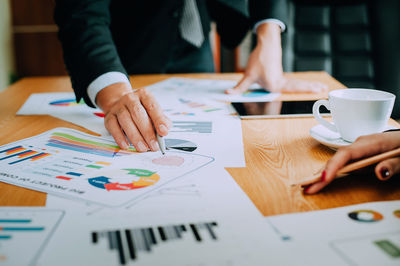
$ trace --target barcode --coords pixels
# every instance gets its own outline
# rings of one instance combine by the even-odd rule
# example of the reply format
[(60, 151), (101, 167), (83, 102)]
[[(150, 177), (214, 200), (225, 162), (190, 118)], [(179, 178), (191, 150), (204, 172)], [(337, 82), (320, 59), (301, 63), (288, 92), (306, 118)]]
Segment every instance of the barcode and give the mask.
[(102, 239), (106, 239), (110, 251), (116, 250), (118, 254), (118, 258), (121, 265), (125, 265), (128, 260), (136, 260), (138, 251), (148, 252), (146, 253), (152, 252), (152, 246), (172, 240), (182, 239), (184, 234), (190, 232), (193, 236), (194, 241), (199, 242), (205, 241), (201, 231), (206, 232), (212, 240), (217, 240), (217, 236), (214, 231), (214, 227), (217, 226), (217, 222), (207, 222), (205, 223), (195, 223), (184, 225), (172, 225), (152, 227), (142, 228), (131, 228), (119, 230), (92, 232), (92, 243), (95, 244), (99, 243)]

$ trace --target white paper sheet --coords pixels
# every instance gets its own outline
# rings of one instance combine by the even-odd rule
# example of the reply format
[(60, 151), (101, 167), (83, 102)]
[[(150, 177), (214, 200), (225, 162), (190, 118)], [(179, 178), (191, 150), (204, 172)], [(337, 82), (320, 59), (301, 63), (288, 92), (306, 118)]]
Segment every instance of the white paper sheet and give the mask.
[(278, 93), (271, 93), (261, 88), (258, 84), (254, 84), (251, 86), (249, 91), (235, 95), (231, 95), (225, 94), (225, 90), (234, 87), (237, 83), (237, 81), (227, 80), (203, 79), (181, 78), (171, 78), (146, 87), (157, 96), (160, 102), (163, 96), (172, 94), (174, 95), (187, 96), (191, 96), (192, 99), (199, 99), (201, 98), (218, 100), (228, 102), (269, 102), (274, 100), (281, 95)]
[(0, 207), (0, 265), (10, 266), (19, 265), (35, 265), (39, 256), (40, 256), (62, 220), (64, 216), (64, 211), (33, 207), (29, 208)]
[(211, 157), (193, 153), (169, 150), (164, 156), (159, 152), (138, 153), (133, 150), (127, 151), (119, 150), (115, 143), (106, 139), (85, 134), (75, 130), (64, 128), (56, 128), (40, 135), (5, 145), (0, 147), (0, 181), (37, 190), (107, 206), (119, 206), (135, 200), (138, 200), (146, 194), (160, 187), (202, 167), (210, 163), (215, 159)]
[(286, 247), (290, 248), (288, 264), (293, 265), (400, 265), (400, 201), (389, 201), (385, 202), (377, 202), (355, 205), (327, 210), (275, 216), (266, 218), (267, 227), (274, 230)]
[[(164, 191), (155, 192), (136, 204), (125, 209), (104, 210), (77, 221), (72, 210), (71, 214), (50, 243), (49, 247), (41, 257), (39, 265), (87, 265), (91, 264), (100, 265), (121, 265), (121, 256), (127, 265), (275, 265), (279, 263), (281, 257), (277, 255), (285, 250), (279, 248), (283, 245), (272, 229), (265, 228), (264, 219), (248, 198), (225, 170), (209, 165), (192, 174), (189, 179), (181, 179), (175, 183), (164, 187)], [(135, 259), (131, 259), (126, 231), (127, 229), (134, 243)], [(117, 244), (115, 249), (109, 249), (109, 236), (118, 243), (121, 236), (121, 245)], [(151, 244), (150, 227), (158, 244)], [(162, 227), (167, 239), (162, 241), (159, 227)], [(202, 241), (198, 241), (192, 227), (196, 229)], [(53, 204), (63, 204), (61, 200), (53, 200)], [(63, 250), (66, 245), (70, 248), (68, 254)], [(183, 224), (186, 231), (179, 230)], [(97, 241), (93, 242), (93, 232)]]
[[(195, 144), (199, 153), (215, 157), (220, 164), (225, 167), (245, 167), (245, 162), (240, 118), (229, 115), (233, 112), (231, 105), (225, 103), (215, 102), (211, 103), (206, 100), (193, 101), (194, 105), (188, 104), (188, 97), (181, 98), (169, 95), (168, 97), (163, 97), (161, 104), (166, 103), (164, 110), (170, 110), (166, 112), (175, 123), (167, 139), (175, 139), (186, 140)], [(51, 115), (58, 118), (81, 126), (107, 137), (111, 137), (105, 128), (101, 110), (91, 108), (83, 104), (78, 104), (74, 103), (74, 93), (44, 93), (42, 94), (32, 94), (18, 112), (17, 114), (23, 115), (34, 114), (44, 114)], [(178, 99), (184, 99), (183, 103)], [(167, 147), (171, 141), (167, 142)]]

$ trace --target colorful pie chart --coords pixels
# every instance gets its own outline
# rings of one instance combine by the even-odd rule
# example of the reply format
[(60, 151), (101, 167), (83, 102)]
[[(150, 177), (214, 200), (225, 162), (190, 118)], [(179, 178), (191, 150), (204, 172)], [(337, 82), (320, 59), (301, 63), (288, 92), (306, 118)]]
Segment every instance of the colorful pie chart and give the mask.
[(102, 189), (109, 191), (118, 190), (118, 191), (125, 190), (132, 190), (142, 188), (156, 184), (159, 180), (160, 176), (154, 172), (148, 170), (142, 169), (120, 169), (125, 172), (125, 176), (132, 176), (130, 182), (121, 183), (117, 180), (120, 178), (116, 177), (112, 178), (104, 176), (99, 176), (92, 178), (88, 179), (89, 184), (97, 188)]
[(360, 222), (367, 222), (365, 223), (377, 222), (383, 219), (383, 215), (378, 212), (371, 210), (359, 210), (355, 211), (348, 213), (349, 218), (350, 218), (353, 220)]

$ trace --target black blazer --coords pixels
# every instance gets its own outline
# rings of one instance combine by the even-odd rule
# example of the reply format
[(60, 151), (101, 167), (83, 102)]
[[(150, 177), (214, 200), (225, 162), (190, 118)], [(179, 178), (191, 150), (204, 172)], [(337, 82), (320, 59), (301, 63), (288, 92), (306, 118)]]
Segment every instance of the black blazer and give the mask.
[[(179, 23), (184, 0), (160, 0), (156, 1), (146, 0), (131, 0), (127, 1), (117, 0), (56, 0), (54, 19), (59, 28), (58, 35), (62, 45), (66, 67), (71, 77), (72, 86), (79, 101), (83, 97), (88, 106), (93, 106), (86, 92), (88, 86), (95, 78), (107, 72), (116, 71), (128, 74), (160, 73), (168, 61), (173, 47), (179, 36)], [(249, 0), (248, 11), (245, 7), (245, 0), (197, 0), (198, 7), (205, 36), (209, 33), (211, 20), (215, 20), (223, 44), (229, 47), (234, 47), (239, 43), (249, 28), (253, 26), (256, 22), (266, 18), (275, 18), (286, 22), (286, 1), (278, 0)]]

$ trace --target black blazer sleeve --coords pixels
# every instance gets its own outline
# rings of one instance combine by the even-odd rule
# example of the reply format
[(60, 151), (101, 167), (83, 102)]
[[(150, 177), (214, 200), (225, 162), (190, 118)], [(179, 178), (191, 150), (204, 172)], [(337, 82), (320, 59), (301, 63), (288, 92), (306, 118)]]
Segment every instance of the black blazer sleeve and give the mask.
[(110, 30), (110, 0), (57, 0), (55, 8), (54, 19), (59, 28), (58, 36), (63, 48), (63, 55), (67, 70), (70, 74), (72, 85), (78, 101), (83, 98), (88, 105), (94, 107), (87, 94), (87, 87), (93, 80), (102, 74), (112, 71), (116, 71), (121, 72), (127, 75), (118, 55)]
[(287, 25), (287, 0), (249, 0), (249, 12), (250, 22), (251, 28), (258, 22), (264, 19), (268, 19), (270, 18), (277, 19), (281, 21)]

